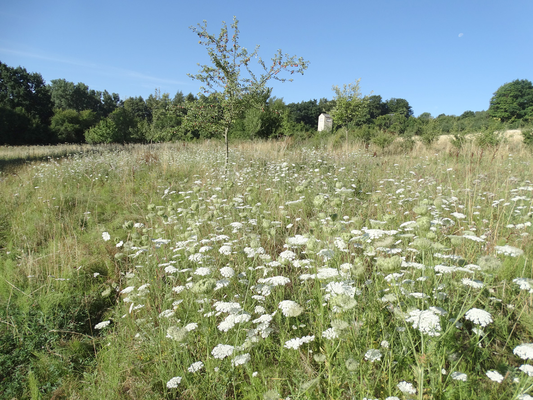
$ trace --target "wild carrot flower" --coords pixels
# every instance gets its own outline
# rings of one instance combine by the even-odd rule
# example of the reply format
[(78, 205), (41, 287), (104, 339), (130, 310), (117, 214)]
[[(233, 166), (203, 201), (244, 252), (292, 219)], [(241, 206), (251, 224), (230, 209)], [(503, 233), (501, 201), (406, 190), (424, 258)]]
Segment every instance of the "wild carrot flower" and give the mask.
[(468, 320), (472, 321), (473, 323), (482, 327), (486, 326), (493, 321), (491, 314), (484, 310), (479, 309), (475, 308), (473, 308), (466, 312), (465, 317)]
[(528, 375), (528, 376), (533, 377), (533, 366), (528, 364), (524, 364), (519, 367), (520, 370)]
[(467, 374), (460, 372), (453, 372), (451, 375), (452, 379), (457, 380), (463, 381), (466, 382), (467, 380)]
[(400, 391), (407, 394), (416, 394), (416, 390), (413, 386), (413, 384), (405, 381), (401, 381), (397, 386)]
[(296, 317), (300, 315), (303, 311), (303, 308), (297, 303), (291, 300), (283, 300), (285, 301), (281, 301), (278, 305), (278, 308), (282, 310), (283, 315), (286, 317)]
[(166, 386), (170, 389), (177, 388), (180, 383), (182, 379), (182, 378), (178, 376), (179, 377), (174, 377), (172, 378), (168, 381)]
[(192, 373), (194, 373), (200, 370), (204, 367), (204, 365), (202, 361), (199, 361), (192, 364), (188, 367), (188, 371)]
[(234, 346), (221, 344), (219, 344), (212, 350), (211, 355), (212, 353), (213, 357), (219, 359), (223, 359), (229, 356), (233, 353), (234, 349)]
[(426, 334), (430, 336), (440, 336), (441, 329), (439, 316), (435, 314), (434, 310), (428, 310), (422, 311), (418, 310), (411, 311), (406, 321), (412, 323), (413, 328), (418, 329), (422, 333)]
[(314, 335), (309, 335), (311, 336), (303, 336), (305, 337), (291, 339), (285, 342), (284, 347), (288, 349), (292, 349), (297, 350), (302, 344), (307, 343), (314, 341), (315, 337)]
[(378, 349), (369, 349), (365, 354), (364, 358), (369, 361), (372, 362), (379, 361), (381, 360), (382, 354)]
[(503, 381), (504, 377), (498, 372), (494, 370), (490, 370), (486, 372), (486, 376), (493, 381), (500, 383)]
[(237, 366), (246, 364), (249, 360), (250, 362), (251, 357), (249, 353), (247, 353), (245, 354), (239, 355), (233, 358), (232, 361), (232, 365)]
[(105, 241), (109, 241), (111, 238), (109, 233), (107, 232), (103, 232), (102, 235), (103, 240)]
[(103, 321), (95, 325), (94, 329), (98, 329), (98, 330), (102, 329), (106, 327), (110, 324), (110, 322), (108, 319), (107, 321)]
[(514, 354), (524, 360), (533, 359), (533, 343), (526, 343), (524, 344), (518, 345), (513, 351)]

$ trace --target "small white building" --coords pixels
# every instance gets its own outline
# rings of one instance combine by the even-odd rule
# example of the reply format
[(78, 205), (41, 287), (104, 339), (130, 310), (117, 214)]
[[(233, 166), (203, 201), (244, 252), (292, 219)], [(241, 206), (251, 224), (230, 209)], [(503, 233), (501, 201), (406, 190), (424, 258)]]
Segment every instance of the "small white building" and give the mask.
[(325, 113), (321, 113), (319, 116), (318, 121), (318, 131), (325, 131), (323, 130), (331, 131), (333, 122), (332, 118), (329, 114)]

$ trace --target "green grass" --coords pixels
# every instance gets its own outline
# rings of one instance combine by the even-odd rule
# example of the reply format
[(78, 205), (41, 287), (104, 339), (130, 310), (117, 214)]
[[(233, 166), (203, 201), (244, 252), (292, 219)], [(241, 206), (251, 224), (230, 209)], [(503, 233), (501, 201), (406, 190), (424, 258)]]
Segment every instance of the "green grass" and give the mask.
[[(159, 399), (264, 398), (319, 399), (405, 398), (466, 399), (515, 398), (530, 391), (533, 379), (517, 368), (526, 362), (512, 352), (518, 345), (533, 342), (532, 296), (512, 280), (533, 278), (531, 157), (525, 150), (502, 143), (488, 151), (470, 145), (458, 150), (437, 151), (418, 146), (408, 154), (367, 150), (353, 146), (307, 146), (285, 142), (236, 143), (231, 147), (230, 172), (225, 177), (223, 152), (217, 143), (96, 148), (62, 158), (15, 167), (0, 175), (5, 200), (0, 206), (0, 366), (1, 398)], [(491, 321), (482, 327), (465, 317), (473, 307), (490, 313)], [(221, 359), (214, 350), (218, 344), (233, 346), (232, 353)], [(505, 244), (523, 251), (514, 257), (497, 252)], [(437, 324), (417, 329), (417, 312)], [(491, 381), (485, 373), (494, 369), (504, 377), (502, 383)], [(408, 382), (417, 393), (401, 393), (399, 383)], [(467, 374), (467, 381), (452, 379), (454, 371)], [(295, 308), (280, 309), (283, 300), (296, 302)], [(176, 388), (166, 387), (173, 377), (182, 377)], [(203, 364), (197, 372), (187, 370), (197, 361)], [(308, 338), (301, 346), (290, 346), (298, 338)], [(380, 359), (372, 360), (371, 349), (379, 350)], [(101, 321), (110, 321), (104, 329), (94, 329)]]

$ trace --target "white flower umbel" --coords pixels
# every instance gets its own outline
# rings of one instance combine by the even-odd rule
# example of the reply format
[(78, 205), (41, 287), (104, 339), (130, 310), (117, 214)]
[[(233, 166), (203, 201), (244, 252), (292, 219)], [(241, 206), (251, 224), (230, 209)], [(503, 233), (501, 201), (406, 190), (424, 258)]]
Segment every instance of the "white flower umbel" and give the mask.
[(110, 322), (108, 319), (107, 321), (103, 321), (95, 325), (94, 329), (98, 329), (98, 330), (102, 329), (106, 327), (110, 324)]
[(223, 255), (231, 255), (232, 251), (232, 250), (231, 246), (225, 245), (223, 246), (221, 246), (219, 250), (219, 253)]
[(471, 287), (477, 289), (483, 288), (484, 286), (483, 282), (482, 282), (478, 280), (474, 280), (467, 278), (463, 278), (462, 281), (463, 284)]
[(533, 294), (533, 280), (532, 280), (528, 278), (516, 278), (512, 281), (517, 284), (518, 284), (521, 290), (525, 290), (529, 292), (531, 294)]
[(413, 385), (414, 384), (405, 381), (401, 381), (397, 386), (400, 391), (407, 394), (416, 394), (416, 390)]
[(484, 327), (493, 322), (493, 320), (491, 314), (484, 310), (482, 310), (477, 308), (473, 308), (466, 312), (465, 317), (468, 320), (472, 321), (473, 323), (482, 327)]
[(182, 378), (178, 376), (172, 378), (168, 381), (166, 386), (170, 389), (177, 388), (180, 383), (182, 379)]
[(250, 362), (251, 357), (249, 353), (247, 353), (245, 354), (239, 355), (233, 358), (232, 361), (232, 365), (237, 366), (246, 364), (249, 360)]
[(529, 377), (533, 377), (533, 367), (532, 365), (524, 364), (525, 365), (521, 365), (519, 368), (522, 372), (526, 373)]
[(509, 245), (504, 245), (506, 246), (495, 246), (496, 253), (506, 255), (512, 257), (517, 257), (521, 256), (524, 252), (520, 249)]
[(264, 283), (273, 286), (282, 286), (287, 284), (290, 283), (290, 279), (286, 277), (282, 276), (275, 276), (273, 277), (258, 279), (258, 283)]
[(379, 361), (381, 360), (382, 354), (378, 349), (369, 349), (365, 354), (364, 358), (369, 361), (372, 362)]
[(107, 232), (103, 232), (102, 235), (103, 240), (105, 241), (109, 241), (111, 238), (109, 233)]
[(311, 336), (303, 336), (305, 337), (291, 339), (285, 342), (284, 347), (288, 349), (292, 349), (297, 350), (302, 344), (307, 343), (314, 341), (315, 337), (314, 335), (309, 335)]
[(190, 367), (188, 367), (188, 371), (192, 373), (194, 373), (200, 370), (204, 367), (204, 364), (201, 360), (190, 365)]
[(494, 370), (490, 370), (486, 372), (486, 376), (490, 379), (495, 382), (500, 383), (503, 381), (504, 377), (498, 372)]
[(467, 380), (467, 374), (460, 372), (453, 372), (451, 375), (451, 377), (452, 379), (466, 382)]
[(220, 271), (221, 275), (226, 278), (231, 278), (235, 275), (235, 271), (230, 267), (224, 267), (220, 269)]
[(524, 360), (533, 359), (533, 343), (526, 343), (524, 344), (518, 345), (513, 351), (514, 354)]
[(322, 332), (322, 337), (329, 340), (335, 339), (339, 338), (338, 333), (335, 329), (336, 328), (328, 328), (328, 329)]
[(303, 308), (297, 303), (291, 300), (283, 300), (278, 304), (278, 308), (281, 309), (282, 312), (285, 317), (296, 317), (300, 315), (303, 311)]
[(418, 329), (421, 333), (426, 334), (430, 336), (440, 336), (441, 329), (439, 316), (432, 310), (421, 311), (417, 309), (418, 310), (411, 311), (408, 318), (406, 318), (406, 322), (411, 323), (414, 329)]
[(233, 353), (234, 349), (234, 346), (221, 344), (219, 344), (212, 350), (211, 355), (212, 353), (213, 357), (219, 359), (223, 359), (229, 356)]

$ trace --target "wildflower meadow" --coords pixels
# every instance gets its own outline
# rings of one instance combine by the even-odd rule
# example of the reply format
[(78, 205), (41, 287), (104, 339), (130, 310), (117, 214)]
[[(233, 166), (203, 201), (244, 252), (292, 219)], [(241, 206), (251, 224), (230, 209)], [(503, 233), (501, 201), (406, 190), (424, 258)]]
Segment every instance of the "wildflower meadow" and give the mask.
[(227, 169), (223, 146), (215, 141), (201, 143), (79, 148), (62, 156), (4, 167), (0, 176), (2, 199), (0, 213), (0, 398), (66, 399), (533, 399), (533, 165), (531, 153), (519, 146), (502, 145), (489, 150), (466, 145), (462, 149), (419, 146), (408, 152), (384, 152), (354, 145), (340, 148), (275, 141), (231, 144)]

